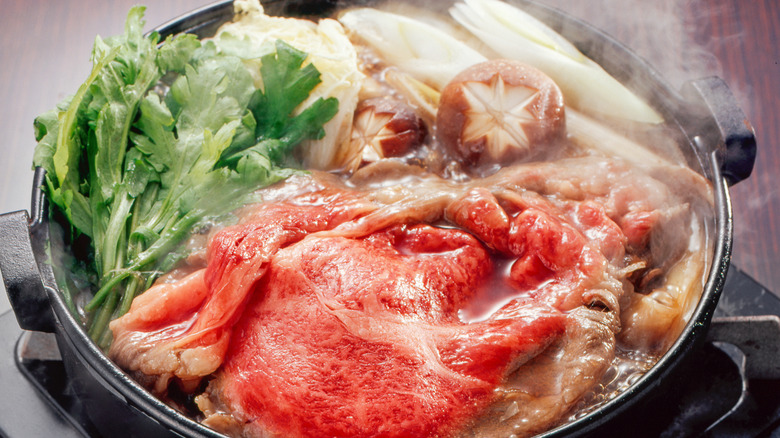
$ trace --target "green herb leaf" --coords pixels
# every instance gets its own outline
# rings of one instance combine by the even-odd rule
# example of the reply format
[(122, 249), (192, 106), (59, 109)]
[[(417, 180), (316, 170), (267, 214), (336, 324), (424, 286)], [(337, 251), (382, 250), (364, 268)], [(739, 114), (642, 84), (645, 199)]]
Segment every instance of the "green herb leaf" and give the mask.
[(284, 156), (304, 140), (321, 138), (324, 134), (323, 125), (338, 112), (338, 102), (336, 98), (319, 99), (295, 116), (296, 109), (308, 98), (312, 91), (321, 81), (319, 72), (312, 63), (302, 67), (307, 55), (278, 39), (276, 45), (276, 52), (264, 55), (261, 59), (261, 75), (263, 79), (263, 90), (254, 91), (249, 106), (256, 124), (255, 133), (257, 143), (253, 145), (235, 143), (225, 151), (220, 159), (220, 165), (234, 165), (247, 154), (241, 152), (251, 148), (256, 152), (266, 156), (276, 164), (282, 164)]
[[(313, 65), (303, 65), (307, 55), (279, 41), (273, 51), (246, 46), (249, 40), (230, 40), (225, 53), (213, 42), (202, 43), (189, 34), (169, 38), (158, 47), (158, 34), (143, 35), (143, 7), (135, 7), (129, 12), (124, 35), (94, 41), (92, 71), (83, 86), (57, 111), (41, 115), (35, 122), (37, 145), (34, 164), (47, 170), (46, 191), (54, 210), (61, 212), (70, 228), (70, 243), (81, 235), (89, 237), (95, 294), (85, 308), (89, 313), (89, 334), (105, 348), (110, 343), (107, 322), (128, 310), (133, 297), (145, 290), (159, 273), (170, 269), (183, 254), (176, 249), (193, 227), (207, 218), (223, 215), (245, 203), (256, 201), (255, 189), (290, 176), (295, 170), (281, 167), (286, 155), (303, 140), (321, 138), (324, 124), (338, 112), (337, 99), (320, 99), (305, 108), (301, 107), (320, 80), (320, 74)], [(258, 64), (243, 57), (261, 53), (263, 90), (257, 90), (247, 66)], [(62, 290), (66, 293), (75, 288), (69, 285)]]

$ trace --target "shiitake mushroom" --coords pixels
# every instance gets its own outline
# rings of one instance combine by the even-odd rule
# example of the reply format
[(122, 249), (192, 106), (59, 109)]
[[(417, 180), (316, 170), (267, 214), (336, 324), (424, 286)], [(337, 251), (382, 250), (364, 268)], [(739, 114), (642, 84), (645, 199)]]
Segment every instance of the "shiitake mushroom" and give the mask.
[(382, 158), (399, 157), (419, 146), (424, 140), (427, 134), (427, 128), (422, 120), (411, 107), (396, 99), (388, 97), (374, 97), (360, 102), (356, 110), (353, 125), (351, 140), (353, 144), (353, 150), (362, 151), (361, 156), (363, 162), (373, 162)]
[(553, 80), (537, 69), (518, 61), (498, 59), (477, 64), (459, 73), (442, 91), (435, 127), (436, 136), (441, 144), (470, 165), (478, 166), (484, 164), (505, 164), (536, 155), (538, 149), (554, 142), (565, 134), (565, 116), (563, 95)]

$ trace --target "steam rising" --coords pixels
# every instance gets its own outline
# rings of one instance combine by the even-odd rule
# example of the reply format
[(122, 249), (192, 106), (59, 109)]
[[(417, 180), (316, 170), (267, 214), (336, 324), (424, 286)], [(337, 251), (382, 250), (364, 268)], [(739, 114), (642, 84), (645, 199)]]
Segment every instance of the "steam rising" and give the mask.
[(557, 8), (575, 17), (581, 17), (590, 24), (606, 32), (648, 61), (675, 89), (679, 89), (684, 82), (706, 76), (716, 75), (721, 76), (721, 66), (711, 49), (722, 41), (703, 38), (702, 25), (711, 22), (710, 17), (726, 13), (724, 6), (698, 0), (662, 0), (652, 1), (630, 0), (595, 0), (581, 1), (561, 0), (540, 0), (543, 4)]

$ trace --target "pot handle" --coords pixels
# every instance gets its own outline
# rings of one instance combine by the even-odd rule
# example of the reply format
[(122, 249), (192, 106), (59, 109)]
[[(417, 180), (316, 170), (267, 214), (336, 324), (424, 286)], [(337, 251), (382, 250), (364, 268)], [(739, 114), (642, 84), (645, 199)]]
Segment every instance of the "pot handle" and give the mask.
[(746, 377), (753, 379), (780, 379), (780, 323), (780, 317), (776, 315), (761, 315), (755, 316), (720, 317), (713, 319), (708, 332), (708, 340), (714, 342), (722, 342), (734, 345), (744, 353), (746, 358), (744, 364)]
[(692, 119), (692, 125), (697, 132), (691, 133), (704, 139), (704, 144), (715, 145), (715, 153), (723, 175), (729, 185), (733, 185), (747, 178), (751, 174), (756, 156), (756, 142), (754, 130), (738, 103), (726, 84), (721, 78), (713, 76), (690, 81), (684, 84), (681, 91), (685, 99), (694, 106), (689, 113)]
[(55, 327), (54, 316), (45, 287), (37, 264), (32, 245), (30, 221), (27, 211), (22, 210), (0, 215), (0, 269), (8, 296), (20, 327), (25, 330), (30, 330), (46, 332), (54, 332)]

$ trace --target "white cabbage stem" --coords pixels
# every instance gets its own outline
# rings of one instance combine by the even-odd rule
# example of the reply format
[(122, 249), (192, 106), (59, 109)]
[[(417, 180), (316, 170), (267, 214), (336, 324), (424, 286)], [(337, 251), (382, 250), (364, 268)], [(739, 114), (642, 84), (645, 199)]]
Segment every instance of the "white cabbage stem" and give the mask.
[(347, 11), (338, 18), (342, 25), (375, 50), (389, 63), (440, 91), (458, 72), (488, 59), (469, 46), (434, 26), (405, 16), (379, 10), (366, 8)]
[[(236, 19), (220, 28), (216, 36), (217, 41), (234, 39), (248, 39), (258, 51), (258, 56), (262, 55), (264, 47), (279, 39), (308, 54), (306, 62), (311, 62), (321, 74), (321, 82), (300, 106), (298, 111), (309, 106), (319, 98), (336, 97), (339, 102), (338, 113), (323, 126), (326, 135), (318, 140), (306, 140), (302, 145), (304, 166), (318, 169), (334, 169), (346, 167), (359, 152), (348, 148), (352, 144), (349, 140), (354, 112), (358, 102), (358, 95), (365, 76), (358, 69), (356, 51), (339, 23), (331, 19), (324, 19), (315, 24), (308, 20), (269, 16), (264, 13), (262, 6), (257, 0), (240, 0), (235, 2)], [(256, 86), (261, 87), (258, 60), (255, 74)]]

